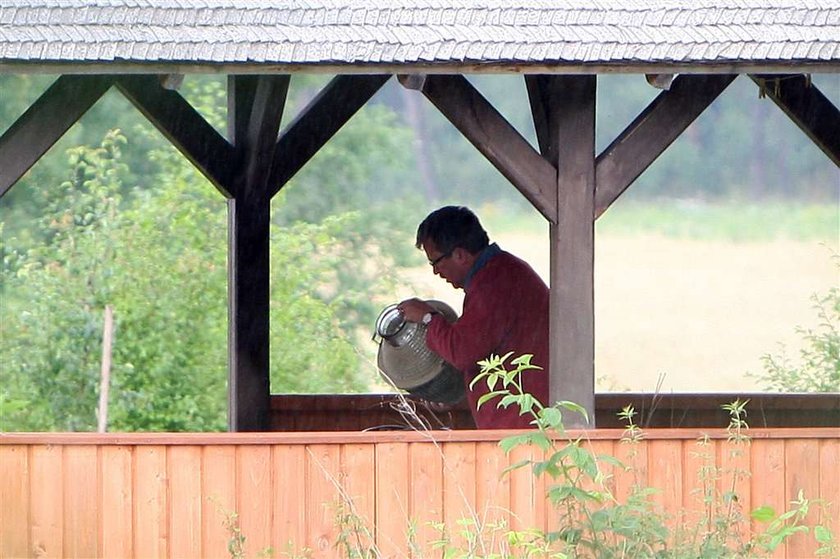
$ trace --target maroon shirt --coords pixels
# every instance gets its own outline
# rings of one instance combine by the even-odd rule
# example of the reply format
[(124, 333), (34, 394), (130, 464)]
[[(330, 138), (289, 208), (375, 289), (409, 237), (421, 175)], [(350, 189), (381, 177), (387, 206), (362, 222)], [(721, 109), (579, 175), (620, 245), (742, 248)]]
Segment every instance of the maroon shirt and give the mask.
[(478, 399), (489, 391), (485, 382), (481, 381), (470, 391), (469, 384), (481, 370), (477, 363), (493, 354), (502, 356), (511, 351), (515, 352), (506, 362), (506, 368), (511, 369), (510, 361), (523, 354), (533, 354), (532, 363), (543, 369), (522, 372), (524, 391), (533, 395), (544, 404), (548, 406), (549, 329), (549, 289), (538, 275), (527, 263), (507, 252), (500, 251), (473, 273), (466, 286), (462, 314), (455, 323), (449, 324), (443, 317), (435, 315), (429, 325), (426, 340), (427, 346), (463, 373), (471, 411), (477, 427), (481, 429), (529, 428), (533, 418), (529, 413), (520, 417), (518, 405), (511, 405), (507, 409), (497, 408), (498, 398), (484, 403), (480, 410), (475, 410)]

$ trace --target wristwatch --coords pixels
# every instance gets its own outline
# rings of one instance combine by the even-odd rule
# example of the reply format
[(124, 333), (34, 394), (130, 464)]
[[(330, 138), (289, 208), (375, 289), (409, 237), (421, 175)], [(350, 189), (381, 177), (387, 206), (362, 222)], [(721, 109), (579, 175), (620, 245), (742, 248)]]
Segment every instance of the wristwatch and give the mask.
[(432, 316), (438, 313), (431, 312), (427, 312), (422, 318), (422, 322), (424, 325), (428, 325), (431, 321), (432, 320)]

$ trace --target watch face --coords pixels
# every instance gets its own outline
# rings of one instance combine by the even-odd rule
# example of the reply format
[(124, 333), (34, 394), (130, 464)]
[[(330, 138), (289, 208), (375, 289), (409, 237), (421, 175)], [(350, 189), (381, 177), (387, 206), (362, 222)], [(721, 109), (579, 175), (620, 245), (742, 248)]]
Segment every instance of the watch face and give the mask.
[(428, 325), (431, 321), (432, 317), (432, 313), (427, 313), (423, 316), (422, 320), (423, 324)]

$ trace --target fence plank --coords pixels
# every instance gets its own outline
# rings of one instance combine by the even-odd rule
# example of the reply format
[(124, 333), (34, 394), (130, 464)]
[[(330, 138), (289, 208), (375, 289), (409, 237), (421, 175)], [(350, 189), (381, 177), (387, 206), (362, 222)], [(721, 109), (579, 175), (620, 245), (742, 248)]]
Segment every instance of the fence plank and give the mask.
[(661, 505), (664, 511), (672, 521), (670, 525), (674, 527), (680, 513), (683, 494), (683, 472), (681, 467), (682, 451), (682, 442), (677, 440), (658, 440), (649, 442), (648, 459), (648, 466), (650, 474), (649, 485), (656, 488), (657, 492), (654, 496), (654, 501)]
[(706, 499), (716, 489), (717, 461), (717, 441), (706, 439), (682, 441), (682, 466), (684, 471), (683, 480), (682, 505), (684, 509), (680, 519), (687, 530), (694, 531), (705, 522), (709, 521), (708, 505)]
[[(768, 440), (754, 439), (751, 444), (751, 485), (752, 509), (769, 505), (778, 515), (786, 509), (787, 503), (785, 491), (785, 441), (779, 440)], [(760, 534), (766, 530), (766, 525), (758, 522), (752, 522), (752, 534)], [(770, 557), (777, 558), (785, 558), (785, 546), (779, 546)]]
[(287, 552), (291, 557), (296, 557), (303, 552), (307, 545), (306, 539), (307, 497), (306, 487), (307, 479), (306, 475), (307, 453), (306, 447), (297, 445), (274, 445), (272, 449), (272, 457), (275, 481), (272, 490), (272, 501), (274, 506), (273, 544), (278, 552)]
[[(410, 518), (415, 530), (415, 543), (418, 548), (426, 550), (431, 549), (431, 543), (440, 538), (440, 532), (435, 528), (443, 522), (443, 459), (442, 450), (437, 444), (419, 443), (412, 443), (409, 447), (410, 477), (410, 489), (411, 493), (410, 504)], [(413, 553), (414, 557), (421, 557), (425, 554)]]
[(156, 445), (138, 448), (134, 455), (134, 514), (135, 518), (134, 547), (136, 554), (142, 557), (165, 557), (168, 553), (168, 518), (166, 447)]
[(70, 557), (96, 557), (98, 549), (97, 539), (99, 531), (98, 512), (99, 512), (97, 472), (97, 447), (92, 445), (65, 447), (63, 454), (64, 463), (63, 467), (66, 481), (63, 485), (64, 535), (64, 552)]
[(167, 462), (169, 486), (169, 514), (170, 556), (178, 558), (201, 557), (202, 495), (202, 451), (200, 446), (173, 446), (168, 448)]
[(133, 543), (134, 535), (133, 508), (133, 464), (134, 446), (102, 446), (100, 450), (101, 522), (102, 530), (102, 540), (100, 544), (102, 557), (132, 557), (134, 553)]
[[(786, 487), (786, 495), (788, 503), (795, 500), (801, 490), (806, 499), (813, 500), (819, 498), (819, 476), (814, 467), (819, 464), (819, 441), (813, 440), (791, 440), (786, 443), (785, 459)], [(796, 533), (787, 542), (787, 556), (792, 558), (815, 557), (816, 546), (811, 532), (807, 533)], [(812, 526), (818, 518), (818, 512), (812, 506), (804, 521)]]
[[(29, 454), (31, 479), (39, 481), (31, 484), (31, 513), (30, 520), (32, 545), (31, 543), (32, 554), (38, 557), (64, 557), (63, 547), (62, 526), (63, 513), (62, 500), (55, 497), (63, 494), (62, 447), (50, 446), (38, 446), (32, 447)], [(0, 502), (6, 503), (5, 499), (0, 498)]]
[(406, 555), (409, 548), (409, 534), (411, 507), (410, 497), (409, 456), (409, 443), (387, 443), (376, 446), (376, 491), (377, 497), (376, 516), (376, 541), (379, 551), (383, 557), (397, 557)]
[(462, 533), (464, 529), (475, 531), (477, 527), (475, 523), (477, 518), (476, 503), (476, 466), (475, 445), (456, 442), (447, 442), (442, 445), (443, 455), (443, 504), (444, 522), (447, 528), (449, 537), (453, 545), (460, 549), (464, 549), (465, 538)]
[(718, 446), (719, 450), (719, 460), (721, 471), (721, 479), (719, 487), (720, 501), (728, 518), (740, 519), (745, 529), (742, 537), (749, 538), (750, 526), (749, 516), (751, 508), (751, 443), (747, 441), (720, 441)]
[(342, 446), (342, 453), (341, 462), (342, 466), (341, 485), (349, 511), (359, 522), (364, 529), (359, 531), (359, 546), (365, 549), (372, 549), (376, 542), (375, 538), (376, 534), (376, 459), (373, 445), (367, 444), (350, 444)]
[(308, 445), (306, 481), (307, 489), (307, 518), (306, 523), (307, 529), (306, 544), (316, 557), (340, 557), (338, 551), (334, 546), (339, 533), (335, 525), (337, 506), (340, 502), (336, 483), (340, 476), (340, 447), (336, 445)]
[(510, 476), (503, 473), (508, 464), (507, 457), (500, 450), (497, 443), (489, 442), (478, 442), (475, 446), (476, 476), (475, 480), (478, 511), (482, 524), (490, 526), (510, 526), (511, 507), (510, 500)]
[[(535, 483), (531, 465), (527, 465), (510, 471), (510, 502), (512, 511), (511, 528), (515, 530), (531, 529), (542, 525), (545, 512), (545, 481), (541, 480)], [(527, 460), (543, 460), (543, 454), (539, 449), (533, 446), (520, 446), (511, 450), (509, 460), (512, 465)]]
[(239, 523), (242, 534), (245, 538), (244, 545), (245, 556), (250, 557), (257, 556), (271, 547), (272, 506), (266, 497), (272, 494), (271, 448), (263, 445), (243, 445), (238, 447), (237, 466), (237, 484)]
[(201, 514), (202, 528), (202, 556), (208, 558), (229, 558), (227, 551), (231, 535), (228, 522), (234, 519), (237, 512), (236, 483), (235, 477), (236, 465), (235, 445), (224, 445), (222, 446), (208, 446), (203, 449), (202, 464), (203, 473), (201, 481), (202, 485), (202, 510)]
[(827, 506), (821, 511), (820, 522), (830, 530), (836, 541), (840, 539), (840, 439), (820, 441), (820, 497)]
[(0, 476), (0, 557), (22, 557), (30, 555), (29, 530), (30, 499), (29, 490), (31, 482), (37, 484), (40, 480), (30, 478), (30, 469), (28, 457), (28, 446), (23, 445), (0, 446), (0, 464), (4, 470)]
[(614, 446), (615, 455), (622, 463), (625, 469), (618, 469), (615, 474), (615, 497), (624, 503), (636, 488), (649, 486), (648, 471), (648, 441), (631, 442), (619, 441)]

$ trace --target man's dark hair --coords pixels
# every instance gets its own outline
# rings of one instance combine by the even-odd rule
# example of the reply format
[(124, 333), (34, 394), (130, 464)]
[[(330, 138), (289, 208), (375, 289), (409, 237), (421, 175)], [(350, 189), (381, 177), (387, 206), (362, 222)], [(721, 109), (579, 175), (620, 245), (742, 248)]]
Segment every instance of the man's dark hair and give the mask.
[(429, 214), (418, 227), (415, 246), (420, 249), (429, 239), (441, 253), (448, 253), (457, 248), (462, 248), (473, 254), (477, 254), (489, 245), (488, 235), (481, 225), (476, 215), (466, 207), (460, 206), (445, 206)]

